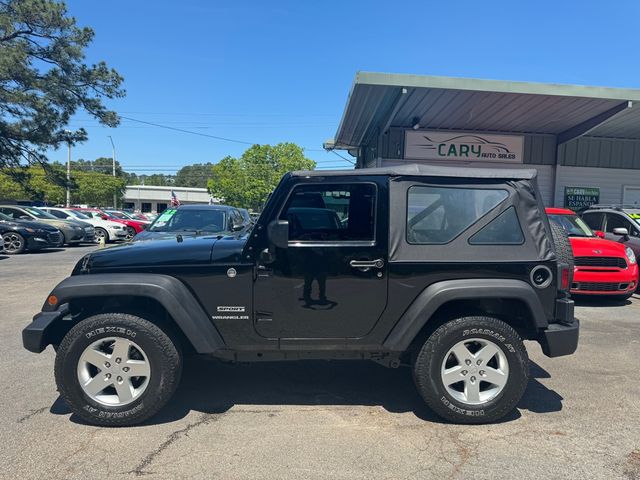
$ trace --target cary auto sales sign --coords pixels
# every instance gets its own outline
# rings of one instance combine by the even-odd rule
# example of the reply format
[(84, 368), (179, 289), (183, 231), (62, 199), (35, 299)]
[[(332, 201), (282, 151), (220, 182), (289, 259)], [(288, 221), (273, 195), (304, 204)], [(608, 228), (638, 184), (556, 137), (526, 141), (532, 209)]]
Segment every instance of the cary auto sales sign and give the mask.
[(482, 134), (417, 130), (407, 130), (405, 134), (405, 159), (451, 161), (478, 161), (508, 163), (523, 163), (523, 136)]

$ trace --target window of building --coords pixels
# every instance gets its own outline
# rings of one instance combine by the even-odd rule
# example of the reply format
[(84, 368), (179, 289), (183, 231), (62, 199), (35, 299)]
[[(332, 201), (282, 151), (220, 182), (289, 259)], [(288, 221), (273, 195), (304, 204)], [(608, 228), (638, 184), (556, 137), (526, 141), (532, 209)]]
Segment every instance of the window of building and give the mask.
[(469, 239), (469, 243), (473, 245), (519, 245), (524, 243), (524, 238), (517, 215), (515, 208), (511, 206), (494, 219)]
[(167, 209), (168, 205), (167, 203), (157, 203), (157, 213), (161, 213)]
[(503, 201), (509, 196), (507, 190), (420, 186), (414, 186), (409, 189), (407, 208), (407, 242), (414, 244), (443, 244), (451, 241)]
[(132, 202), (124, 202), (123, 204), (123, 208), (126, 209), (133, 209), (135, 208), (135, 204)]
[(289, 240), (330, 242), (341, 241), (375, 241), (375, 222), (376, 188), (374, 184), (363, 183), (357, 184), (314, 185), (301, 185), (295, 188), (279, 218), (289, 222)]
[(147, 202), (142, 202), (141, 205), (141, 212), (143, 213), (147, 213), (151, 212), (152, 208), (152, 204)]

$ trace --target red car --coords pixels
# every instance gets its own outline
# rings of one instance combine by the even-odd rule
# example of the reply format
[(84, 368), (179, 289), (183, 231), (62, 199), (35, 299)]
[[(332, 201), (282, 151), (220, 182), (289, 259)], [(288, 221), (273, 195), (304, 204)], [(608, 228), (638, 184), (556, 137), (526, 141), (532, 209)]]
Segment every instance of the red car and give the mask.
[(97, 217), (106, 220), (108, 220), (123, 224), (127, 226), (127, 233), (125, 240), (129, 241), (138, 233), (148, 228), (149, 222), (135, 220), (122, 218), (119, 218), (100, 209), (92, 208), (81, 208), (77, 207), (72, 210), (77, 210), (91, 217)]
[(636, 289), (638, 284), (638, 267), (634, 251), (620, 243), (604, 239), (604, 233), (599, 231), (593, 232), (582, 219), (571, 210), (559, 208), (546, 208), (550, 220), (563, 227), (569, 237), (575, 260), (574, 276), (571, 290), (571, 294), (582, 295), (609, 295), (625, 299), (630, 297)]

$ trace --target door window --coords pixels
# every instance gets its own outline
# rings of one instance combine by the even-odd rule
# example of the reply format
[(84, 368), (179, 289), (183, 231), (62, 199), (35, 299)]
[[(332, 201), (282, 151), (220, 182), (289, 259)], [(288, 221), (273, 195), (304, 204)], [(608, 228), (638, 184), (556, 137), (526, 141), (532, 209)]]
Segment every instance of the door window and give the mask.
[(626, 228), (631, 236), (640, 236), (637, 229), (626, 219), (622, 215), (614, 214), (607, 214), (606, 231), (608, 233), (614, 233), (614, 228)]
[(363, 241), (371, 242), (375, 240), (375, 223), (376, 191), (375, 184), (300, 185), (295, 188), (280, 216), (281, 220), (289, 220), (289, 239), (296, 241), (322, 242)]
[(21, 215), (25, 215), (24, 213), (17, 209), (4, 207), (5, 208), (0, 208), (0, 212), (6, 215), (12, 219), (16, 219), (20, 218)]
[(596, 230), (601, 230), (602, 226), (602, 222), (604, 214), (602, 213), (597, 213), (586, 213), (582, 215), (583, 219), (591, 229)]

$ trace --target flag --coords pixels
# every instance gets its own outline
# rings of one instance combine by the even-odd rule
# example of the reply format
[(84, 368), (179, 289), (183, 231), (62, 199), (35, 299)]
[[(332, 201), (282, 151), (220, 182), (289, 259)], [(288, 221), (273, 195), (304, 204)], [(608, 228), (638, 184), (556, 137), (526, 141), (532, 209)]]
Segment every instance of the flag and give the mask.
[(171, 206), (174, 207), (178, 207), (180, 206), (180, 202), (176, 195), (174, 191), (172, 189), (171, 194)]

